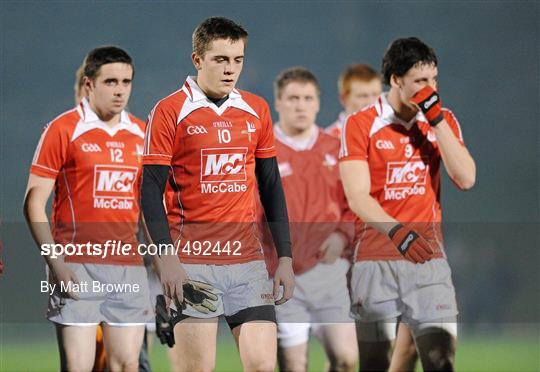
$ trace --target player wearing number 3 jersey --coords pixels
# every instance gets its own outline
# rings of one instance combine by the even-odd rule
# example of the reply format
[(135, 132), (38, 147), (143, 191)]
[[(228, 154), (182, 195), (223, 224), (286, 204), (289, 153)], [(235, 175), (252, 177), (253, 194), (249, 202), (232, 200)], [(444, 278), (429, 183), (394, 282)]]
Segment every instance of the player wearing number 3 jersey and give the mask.
[[(142, 194), (142, 206), (149, 231), (154, 243), (175, 245), (179, 256), (163, 255), (159, 261), (165, 296), (180, 305), (183, 301), (182, 285), (188, 278), (210, 284), (217, 297), (215, 311), (204, 313), (187, 304), (182, 312), (183, 319), (174, 328), (179, 370), (213, 370), (215, 364), (217, 317), (224, 314), (239, 345), (244, 370), (274, 370), (276, 350), (276, 333), (274, 299), (278, 305), (291, 297), (294, 284), (287, 213), (277, 165), (270, 112), (267, 104), (262, 98), (235, 88), (244, 60), (244, 48), (248, 34), (242, 27), (225, 18), (215, 17), (202, 22), (194, 32), (192, 60), (198, 75), (187, 78), (179, 90), (158, 102), (149, 116), (143, 160), (144, 166)], [(256, 185), (270, 223), (280, 262), (272, 286), (264, 261), (256, 223)], [(284, 297), (278, 300), (279, 285), (284, 286)]]
[(415, 37), (393, 41), (383, 59), (383, 76), (390, 89), (388, 93), (381, 95), (375, 104), (349, 117), (343, 130), (340, 154), (340, 169), (345, 190), (351, 208), (357, 215), (356, 258), (351, 281), (353, 312), (357, 319), (361, 370), (385, 370), (389, 367), (388, 352), (395, 335), (395, 323), (398, 317), (408, 325), (415, 339), (424, 370), (452, 370), (455, 347), (457, 306), (450, 271), (442, 245), (440, 191), (440, 169), (441, 161), (455, 185), (464, 190), (471, 188), (475, 181), (475, 164), (464, 144), (458, 122), (452, 112), (442, 108), (437, 90), (437, 59), (433, 50)]

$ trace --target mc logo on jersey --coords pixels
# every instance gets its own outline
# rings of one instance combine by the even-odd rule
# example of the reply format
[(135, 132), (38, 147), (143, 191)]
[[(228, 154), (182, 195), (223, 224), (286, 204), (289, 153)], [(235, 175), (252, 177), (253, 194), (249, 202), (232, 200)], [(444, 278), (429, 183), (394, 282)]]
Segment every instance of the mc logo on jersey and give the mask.
[(95, 165), (94, 172), (94, 198), (117, 199), (134, 199), (134, 186), (137, 176), (138, 168), (129, 166), (99, 165)]
[(421, 195), (425, 194), (425, 187), (429, 166), (426, 164), (428, 160), (420, 157), (412, 157), (409, 161), (391, 162), (387, 162), (387, 172), (385, 190), (385, 200), (401, 200), (411, 195)]
[(413, 157), (410, 161), (396, 162), (389, 162), (387, 165), (387, 185), (406, 184), (425, 184), (426, 180), (428, 166), (418, 157)]
[(244, 181), (247, 179), (246, 174), (246, 157), (248, 149), (245, 147), (241, 147), (237, 148), (221, 148), (201, 149), (201, 182), (229, 182)]

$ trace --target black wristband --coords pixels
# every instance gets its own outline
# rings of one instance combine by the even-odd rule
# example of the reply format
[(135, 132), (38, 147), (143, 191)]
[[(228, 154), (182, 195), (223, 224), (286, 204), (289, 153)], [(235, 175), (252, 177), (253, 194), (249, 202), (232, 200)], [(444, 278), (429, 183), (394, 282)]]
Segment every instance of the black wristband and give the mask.
[(388, 233), (389, 238), (392, 239), (396, 232), (400, 229), (404, 227), (401, 223), (398, 223), (398, 224), (391, 228), (389, 232)]
[(430, 122), (429, 123), (431, 127), (434, 127), (438, 125), (444, 118), (443, 114), (442, 113)]

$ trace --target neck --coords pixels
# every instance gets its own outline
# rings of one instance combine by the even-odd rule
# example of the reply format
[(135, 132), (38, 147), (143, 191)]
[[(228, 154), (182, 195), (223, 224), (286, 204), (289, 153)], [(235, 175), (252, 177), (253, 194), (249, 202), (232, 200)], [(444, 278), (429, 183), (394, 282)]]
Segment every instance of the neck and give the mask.
[(307, 139), (312, 135), (313, 131), (315, 125), (312, 125), (304, 129), (301, 129), (295, 128), (291, 126), (285, 125), (280, 122), (280, 127), (284, 134), (294, 140), (303, 140)]
[(99, 119), (109, 126), (113, 126), (119, 123), (121, 117), (121, 113), (116, 114), (112, 113), (103, 112), (98, 108), (91, 102), (89, 102), (89, 105), (92, 110), (96, 113)]
[(222, 95), (221, 95), (212, 91), (200, 76), (197, 76), (195, 80), (197, 84), (202, 91), (205, 95), (207, 98), (218, 100), (226, 97), (227, 95), (228, 94)]
[(413, 119), (417, 115), (417, 111), (406, 105), (401, 101), (398, 90), (393, 88), (388, 92), (387, 99), (390, 105), (394, 111), (396, 116), (405, 121), (408, 122)]

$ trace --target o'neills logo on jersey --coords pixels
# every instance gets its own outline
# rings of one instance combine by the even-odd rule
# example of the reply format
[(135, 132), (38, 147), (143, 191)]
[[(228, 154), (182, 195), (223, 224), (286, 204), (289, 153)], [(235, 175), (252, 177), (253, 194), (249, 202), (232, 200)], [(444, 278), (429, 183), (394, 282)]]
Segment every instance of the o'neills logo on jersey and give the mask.
[(397, 162), (388, 162), (387, 167), (387, 172), (385, 190), (385, 200), (401, 200), (406, 198), (411, 195), (421, 195), (425, 194), (426, 190), (425, 186), (429, 167), (427, 164), (427, 160), (419, 157), (412, 157), (409, 161)]
[(245, 192), (248, 186), (243, 182), (247, 180), (246, 167), (246, 158), (248, 149), (245, 147), (237, 148), (214, 148), (201, 150), (201, 193), (232, 192)]
[(134, 185), (137, 178), (138, 168), (129, 166), (99, 165), (95, 165), (94, 172), (94, 185), (93, 189), (94, 203), (94, 208), (117, 209), (132, 209), (134, 196)]

